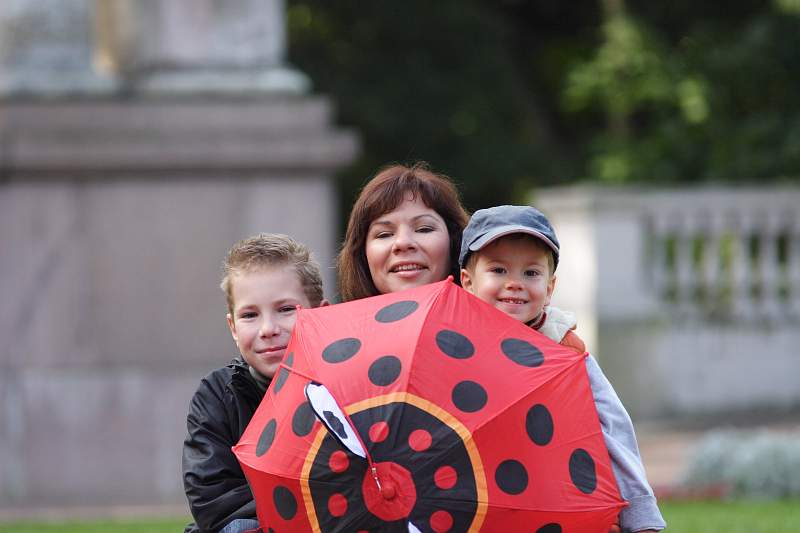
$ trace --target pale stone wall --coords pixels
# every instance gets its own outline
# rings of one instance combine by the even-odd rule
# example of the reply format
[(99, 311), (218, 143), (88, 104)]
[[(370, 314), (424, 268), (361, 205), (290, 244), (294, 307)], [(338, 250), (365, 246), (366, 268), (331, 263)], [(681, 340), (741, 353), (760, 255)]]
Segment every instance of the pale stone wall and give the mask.
[(332, 183), (322, 175), (298, 176), (288, 173), (246, 177), (161, 175), (146, 178), (131, 176), (94, 181), (70, 180), (7, 183), (0, 188), (3, 299), (0, 305), (3, 344), (0, 348), (0, 395), (3, 407), (0, 469), (3, 503), (153, 503), (182, 500), (179, 461), (188, 402), (201, 377), (237, 353), (225, 324), (225, 302), (219, 287), (219, 265), (227, 248), (236, 240), (259, 231), (286, 232), (309, 244), (325, 266), (327, 288), (333, 287), (332, 264), (335, 243)]

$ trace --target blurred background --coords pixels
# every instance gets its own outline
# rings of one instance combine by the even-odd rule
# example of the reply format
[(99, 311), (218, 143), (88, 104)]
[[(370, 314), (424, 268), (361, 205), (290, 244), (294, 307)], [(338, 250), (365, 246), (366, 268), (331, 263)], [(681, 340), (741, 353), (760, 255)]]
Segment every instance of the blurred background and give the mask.
[(385, 2), (262, 0), (3, 0), (0, 4), (0, 289), (0, 521), (40, 518), (185, 515), (179, 460), (189, 400), (201, 377), (236, 354), (225, 321), (218, 266), (234, 241), (260, 231), (287, 233), (309, 244), (324, 267), (327, 295), (336, 298), (333, 260), (357, 190), (382, 166), (423, 160), (457, 182), (468, 210), (504, 203), (533, 203), (551, 217), (563, 246), (555, 304), (577, 312), (579, 329), (635, 419), (650, 480), (663, 500), (800, 498), (800, 79), (800, 0), (706, 2), (464, 0)]

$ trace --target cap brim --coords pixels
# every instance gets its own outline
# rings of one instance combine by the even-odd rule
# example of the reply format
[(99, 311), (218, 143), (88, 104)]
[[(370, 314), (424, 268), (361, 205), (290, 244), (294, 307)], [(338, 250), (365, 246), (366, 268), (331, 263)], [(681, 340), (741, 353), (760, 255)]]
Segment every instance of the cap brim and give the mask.
[(551, 248), (557, 256), (559, 253), (558, 247), (547, 237), (543, 234), (528, 227), (517, 225), (509, 225), (496, 228), (477, 239), (469, 245), (469, 251), (475, 252), (480, 250), (491, 242), (503, 236), (515, 233), (523, 233), (531, 235), (541, 240)]

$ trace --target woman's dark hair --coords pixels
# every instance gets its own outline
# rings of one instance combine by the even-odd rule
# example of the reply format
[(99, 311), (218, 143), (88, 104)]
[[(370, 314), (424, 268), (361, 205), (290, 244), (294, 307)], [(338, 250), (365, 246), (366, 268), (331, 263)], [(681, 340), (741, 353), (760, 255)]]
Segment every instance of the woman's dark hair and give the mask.
[(337, 260), (340, 296), (344, 302), (380, 294), (372, 280), (365, 252), (366, 237), (371, 223), (380, 216), (397, 208), (410, 193), (412, 198), (421, 198), (425, 205), (439, 214), (445, 222), (449, 234), (450, 246), (450, 265), (454, 279), (458, 280), (458, 262), (462, 233), (469, 217), (461, 204), (456, 187), (448, 177), (432, 172), (425, 163), (417, 163), (410, 167), (394, 165), (383, 168), (365, 185), (354, 204), (350, 216), (344, 241)]

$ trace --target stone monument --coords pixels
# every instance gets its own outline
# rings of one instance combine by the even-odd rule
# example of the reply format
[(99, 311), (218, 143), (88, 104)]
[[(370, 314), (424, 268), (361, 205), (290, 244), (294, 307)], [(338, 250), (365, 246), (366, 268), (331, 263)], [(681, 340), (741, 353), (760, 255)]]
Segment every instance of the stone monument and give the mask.
[(5, 0), (0, 5), (0, 286), (6, 294), (0, 305), (0, 493), (0, 515), (25, 516), (48, 506), (110, 509), (119, 506), (185, 505), (179, 465), (188, 403), (201, 377), (237, 353), (225, 324), (225, 302), (218, 285), (220, 261), (233, 242), (259, 231), (287, 233), (308, 244), (321, 262), (328, 296), (334, 293), (333, 261), (337, 240), (333, 172), (354, 159), (359, 144), (355, 133), (332, 126), (333, 106), (325, 97), (310, 94), (308, 78), (285, 62), (284, 2), (277, 0), (95, 0)]

